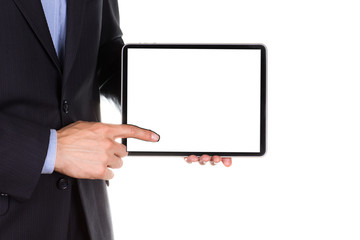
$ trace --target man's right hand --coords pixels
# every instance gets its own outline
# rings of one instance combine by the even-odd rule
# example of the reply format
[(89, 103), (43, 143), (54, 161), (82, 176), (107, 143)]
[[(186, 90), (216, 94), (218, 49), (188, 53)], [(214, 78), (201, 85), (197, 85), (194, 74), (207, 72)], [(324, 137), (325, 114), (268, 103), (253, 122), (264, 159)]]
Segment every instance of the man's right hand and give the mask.
[(156, 142), (160, 139), (156, 133), (131, 125), (123, 125), (106, 124), (98, 122), (90, 122), (78, 121), (67, 126), (57, 131), (57, 150), (55, 164), (55, 171), (62, 173), (71, 177), (83, 179), (101, 179), (108, 180), (114, 177), (114, 173), (108, 168), (120, 168), (123, 163), (121, 158), (127, 156), (126, 147), (122, 144), (116, 142), (115, 138), (135, 138), (147, 141)]

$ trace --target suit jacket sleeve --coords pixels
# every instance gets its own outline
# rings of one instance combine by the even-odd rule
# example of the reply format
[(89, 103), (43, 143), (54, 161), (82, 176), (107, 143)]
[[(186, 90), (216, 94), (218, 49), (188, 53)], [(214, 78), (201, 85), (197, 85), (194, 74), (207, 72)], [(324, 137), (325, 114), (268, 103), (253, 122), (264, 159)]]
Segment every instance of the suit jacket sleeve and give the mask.
[(119, 26), (119, 12), (117, 0), (104, 0), (103, 9), (102, 29), (101, 34), (99, 53), (98, 58), (97, 73), (97, 77), (99, 81), (99, 85), (100, 93), (106, 97), (112, 99), (120, 108), (121, 92), (121, 53), (124, 43), (122, 39), (122, 32)]
[(37, 184), (40, 177), (47, 151), (50, 133), (50, 129), (19, 118), (9, 116), (0, 112), (0, 192), (19, 199), (29, 199)]

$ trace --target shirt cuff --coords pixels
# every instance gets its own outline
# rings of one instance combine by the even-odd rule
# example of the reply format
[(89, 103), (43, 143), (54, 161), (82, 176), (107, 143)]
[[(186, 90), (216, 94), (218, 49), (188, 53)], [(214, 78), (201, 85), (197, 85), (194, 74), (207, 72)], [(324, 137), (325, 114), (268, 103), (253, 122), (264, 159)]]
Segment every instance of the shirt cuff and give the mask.
[(47, 154), (43, 168), (41, 174), (52, 174), (54, 170), (56, 156), (57, 142), (57, 133), (55, 129), (50, 129), (50, 133), (49, 144)]

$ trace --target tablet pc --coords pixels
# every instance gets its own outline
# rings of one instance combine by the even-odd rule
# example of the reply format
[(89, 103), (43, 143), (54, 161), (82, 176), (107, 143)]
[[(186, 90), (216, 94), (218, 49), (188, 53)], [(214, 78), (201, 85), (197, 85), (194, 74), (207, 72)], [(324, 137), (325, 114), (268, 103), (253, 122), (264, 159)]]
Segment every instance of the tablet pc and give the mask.
[(266, 50), (264, 45), (224, 44), (126, 44), (122, 51), (122, 96), (121, 103), (123, 124), (129, 124), (152, 130), (160, 135), (160, 142), (148, 142), (132, 138), (122, 139), (122, 143), (126, 145), (129, 155), (148, 155), (187, 156), (191, 154), (200, 155), (204, 154), (226, 156), (260, 156), (265, 153), (266, 99)]

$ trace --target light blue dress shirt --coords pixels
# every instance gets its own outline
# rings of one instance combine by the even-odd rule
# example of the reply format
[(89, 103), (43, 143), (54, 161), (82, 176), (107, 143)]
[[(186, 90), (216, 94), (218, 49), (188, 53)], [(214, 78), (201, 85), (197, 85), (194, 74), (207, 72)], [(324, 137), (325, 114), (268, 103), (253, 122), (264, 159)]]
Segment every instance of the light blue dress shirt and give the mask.
[[(65, 54), (66, 24), (66, 0), (41, 0), (41, 1), (45, 15), (54, 46), (59, 59), (61, 63), (63, 63)], [(50, 129), (50, 135), (49, 144), (47, 154), (44, 165), (42, 170), (42, 174), (51, 174), (54, 170), (55, 161), (56, 157), (57, 141), (57, 134), (55, 129)]]

